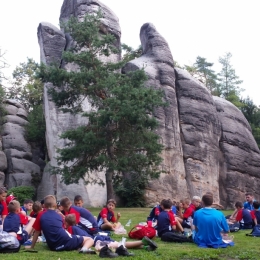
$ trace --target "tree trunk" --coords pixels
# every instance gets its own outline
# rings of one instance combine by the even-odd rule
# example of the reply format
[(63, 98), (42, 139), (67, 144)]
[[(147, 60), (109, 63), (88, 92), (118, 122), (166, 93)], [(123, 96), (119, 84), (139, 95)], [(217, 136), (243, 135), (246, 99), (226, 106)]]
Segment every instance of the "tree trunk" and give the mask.
[(113, 170), (109, 169), (107, 169), (106, 173), (105, 177), (106, 175), (106, 179), (107, 193), (107, 200), (112, 199), (116, 198), (115, 197), (115, 195), (114, 191), (112, 179), (113, 175)]

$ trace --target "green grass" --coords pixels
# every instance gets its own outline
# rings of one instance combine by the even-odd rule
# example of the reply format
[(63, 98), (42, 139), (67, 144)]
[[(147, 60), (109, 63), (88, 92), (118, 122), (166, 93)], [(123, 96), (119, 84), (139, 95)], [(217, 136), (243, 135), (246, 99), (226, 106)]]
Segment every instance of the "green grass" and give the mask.
[[(247, 260), (256, 259), (260, 259), (259, 252), (260, 254), (260, 238), (248, 237), (244, 235), (250, 231), (241, 231), (234, 233), (235, 239), (234, 237), (235, 247), (229, 247), (225, 249), (200, 249), (194, 244), (186, 243), (188, 244), (169, 243), (163, 242), (158, 238), (154, 238), (158, 245), (158, 250), (151, 252), (147, 252), (141, 249), (133, 250), (128, 250), (135, 253), (135, 257), (129, 257), (128, 260), (133, 259), (138, 260), (142, 259), (149, 260), (155, 259), (172, 260), (176, 259), (195, 260), (211, 259), (218, 260), (229, 260), (242, 259)], [(75, 251), (67, 252), (57, 252), (49, 251), (45, 243), (38, 243), (35, 249), (37, 249), (39, 253), (29, 253), (25, 252), (21, 249), (19, 253), (13, 254), (1, 254), (1, 260), (23, 260), (27, 259), (34, 260), (56, 260), (93, 259), (99, 259), (98, 255), (81, 255)], [(116, 210), (116, 212), (121, 212), (121, 219), (120, 221), (124, 226), (129, 219), (132, 219), (131, 227), (125, 227), (128, 231), (136, 224), (145, 221), (151, 209), (147, 208), (121, 208)], [(101, 209), (91, 209), (92, 213), (97, 216), (100, 210)], [(121, 240), (122, 235), (113, 235), (112, 239)], [(225, 210), (224, 215), (230, 214), (230, 212)], [(130, 242), (130, 239), (126, 240)]]

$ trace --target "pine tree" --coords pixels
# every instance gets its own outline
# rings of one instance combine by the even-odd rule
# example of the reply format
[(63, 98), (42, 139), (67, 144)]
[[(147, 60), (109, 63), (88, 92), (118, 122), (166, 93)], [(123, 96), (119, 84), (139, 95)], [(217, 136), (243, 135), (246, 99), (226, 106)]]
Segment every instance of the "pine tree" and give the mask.
[(221, 71), (218, 74), (218, 79), (220, 86), (221, 97), (226, 98), (224, 99), (228, 100), (238, 107), (242, 106), (239, 100), (239, 98), (240, 92), (244, 90), (240, 87), (240, 85), (243, 81), (239, 79), (234, 70), (230, 60), (231, 60), (232, 54), (227, 52), (224, 56), (219, 58), (219, 62), (221, 63), (222, 67)]
[(122, 179), (123, 173), (137, 173), (140, 178), (154, 178), (159, 176), (158, 167), (161, 161), (160, 154), (163, 148), (159, 137), (154, 131), (158, 124), (152, 113), (156, 107), (164, 105), (161, 92), (151, 87), (145, 87), (146, 76), (144, 70), (139, 70), (125, 75), (120, 72), (125, 63), (139, 53), (125, 47), (128, 53), (122, 61), (116, 63), (104, 62), (103, 58), (119, 51), (115, 44), (115, 37), (110, 34), (100, 33), (100, 15), (86, 15), (83, 22), (79, 22), (74, 18), (70, 19), (65, 26), (65, 31), (69, 33), (75, 41), (73, 47), (63, 53), (63, 63), (74, 63), (77, 70), (69, 71), (57, 66), (41, 66), (41, 72), (40, 76), (44, 82), (51, 82), (56, 87), (49, 90), (52, 99), (64, 112), (77, 113), (82, 111), (81, 104), (87, 98), (93, 108), (81, 115), (88, 118), (88, 123), (63, 133), (61, 137), (70, 141), (68, 146), (59, 150), (58, 164), (65, 167), (56, 168), (55, 172), (61, 174), (65, 183), (77, 183), (82, 177), (88, 183), (93, 181), (93, 172), (102, 170), (106, 171), (107, 198), (114, 197), (113, 183)]

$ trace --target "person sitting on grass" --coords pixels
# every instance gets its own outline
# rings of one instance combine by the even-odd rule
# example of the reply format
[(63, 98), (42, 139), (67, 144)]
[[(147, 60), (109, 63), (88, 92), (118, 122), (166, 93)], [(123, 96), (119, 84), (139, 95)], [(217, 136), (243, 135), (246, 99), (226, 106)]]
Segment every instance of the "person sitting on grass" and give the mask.
[(97, 222), (95, 218), (92, 214), (91, 212), (90, 212), (86, 209), (81, 207), (73, 206), (69, 198), (67, 197), (63, 197), (60, 202), (61, 207), (62, 205), (63, 210), (62, 212), (64, 216), (68, 215), (69, 214), (75, 214), (77, 223), (81, 228), (85, 230), (88, 234), (93, 235), (97, 233), (98, 233), (98, 227)]
[(197, 211), (195, 211), (194, 215), (193, 224), (195, 228), (195, 233), (193, 237), (195, 243), (200, 247), (212, 247), (214, 248), (227, 247), (227, 244), (222, 241), (222, 233), (226, 234), (229, 233), (229, 227), (227, 223), (226, 219), (223, 213), (211, 207), (213, 203), (213, 196), (209, 194), (205, 194), (202, 198), (203, 206), (205, 207)]
[(183, 205), (184, 210), (183, 215), (180, 211), (178, 218), (177, 216), (176, 218), (181, 224), (183, 228), (187, 228), (189, 229), (191, 228), (193, 216), (196, 209), (196, 208), (200, 206), (201, 198), (197, 196), (194, 196), (192, 199), (192, 201), (190, 205), (190, 200), (186, 199), (184, 200)]
[(183, 229), (180, 223), (175, 219), (174, 214), (171, 210), (172, 204), (171, 200), (162, 199), (161, 204), (160, 204), (162, 209), (163, 209), (161, 213), (159, 214), (157, 224), (157, 229), (158, 235), (160, 238), (163, 234), (167, 232), (177, 230), (175, 231), (183, 232)]
[(119, 220), (121, 215), (118, 211), (117, 215), (117, 219), (116, 217), (115, 219), (114, 210), (116, 206), (116, 201), (113, 199), (109, 199), (107, 202), (107, 206), (102, 209), (97, 218), (98, 227), (102, 230), (107, 231), (115, 231), (115, 229), (119, 226), (120, 226)]
[(34, 201), (30, 199), (25, 199), (24, 201), (24, 205), (21, 207), (22, 213), (24, 212), (26, 216), (30, 215), (30, 214), (32, 210), (33, 202)]
[(84, 201), (83, 203), (83, 199), (81, 195), (76, 195), (74, 198), (74, 205), (78, 207), (83, 207)]
[(158, 203), (157, 202), (156, 206), (154, 206), (149, 215), (147, 218), (147, 222), (150, 221), (155, 222), (156, 227), (157, 229), (157, 220), (160, 213), (163, 210), (160, 204)]
[(235, 207), (237, 211), (237, 212), (236, 216), (235, 221), (231, 219), (229, 219), (228, 223), (230, 224), (234, 224), (235, 222), (239, 222), (240, 226), (240, 229), (252, 229), (253, 223), (252, 215), (251, 214), (250, 210), (246, 209), (243, 208), (243, 203), (238, 201), (238, 202), (235, 203)]
[(30, 213), (30, 217), (35, 218), (36, 218), (38, 214), (42, 211), (43, 211), (42, 205), (41, 202), (37, 201), (36, 200), (33, 204), (32, 208), (32, 212)]
[(33, 225), (33, 227), (35, 230), (31, 246), (24, 247), (28, 249), (33, 249), (42, 230), (45, 236), (46, 242), (50, 250), (55, 251), (67, 251), (80, 249), (79, 253), (94, 254), (96, 252), (90, 249), (94, 245), (94, 240), (90, 237), (82, 236), (78, 236), (69, 234), (63, 227), (63, 222), (62, 218), (56, 211), (57, 204), (56, 199), (53, 195), (47, 195), (44, 200), (44, 205), (46, 210), (39, 213)]
[(252, 211), (250, 212), (253, 220), (253, 226), (258, 225), (256, 224), (260, 224), (260, 213), (259, 206), (260, 208), (260, 203), (256, 201), (254, 201), (253, 204), (254, 210), (250, 210)]
[(29, 236), (32, 232), (32, 226), (35, 220), (35, 219), (30, 217), (24, 216), (21, 212), (20, 208), (20, 204), (17, 200), (12, 200), (8, 205), (8, 209), (9, 213), (5, 219), (3, 227), (3, 231), (5, 231), (17, 238), (20, 244), (24, 244), (29, 238)]
[(7, 204), (6, 206), (6, 201), (7, 191), (5, 187), (0, 187), (0, 226), (2, 227), (4, 220), (6, 217), (8, 213)]

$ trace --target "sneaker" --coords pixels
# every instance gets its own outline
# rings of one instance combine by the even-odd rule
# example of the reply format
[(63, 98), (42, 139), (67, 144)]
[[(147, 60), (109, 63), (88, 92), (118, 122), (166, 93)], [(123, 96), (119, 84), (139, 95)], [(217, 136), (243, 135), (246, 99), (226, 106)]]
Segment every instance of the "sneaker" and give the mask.
[(22, 246), (27, 246), (32, 245), (32, 240), (28, 239), (30, 240), (28, 240), (22, 244), (24, 245)]
[(93, 250), (89, 248), (90, 249), (82, 248), (81, 249), (79, 252), (79, 253), (88, 254), (95, 254), (97, 253)]
[(146, 246), (150, 246), (152, 250), (156, 250), (158, 246), (157, 245), (157, 244), (146, 236), (142, 239), (143, 244)]
[(122, 245), (120, 246), (116, 249), (116, 253), (120, 256), (134, 256), (134, 254), (133, 253), (129, 253), (126, 248)]
[(153, 249), (149, 244), (148, 246), (144, 246), (144, 249), (147, 251), (154, 251), (156, 249)]
[(106, 245), (107, 246), (102, 247), (101, 251), (100, 249), (99, 257), (104, 258), (114, 258), (120, 256), (116, 253), (113, 253), (110, 248)]

